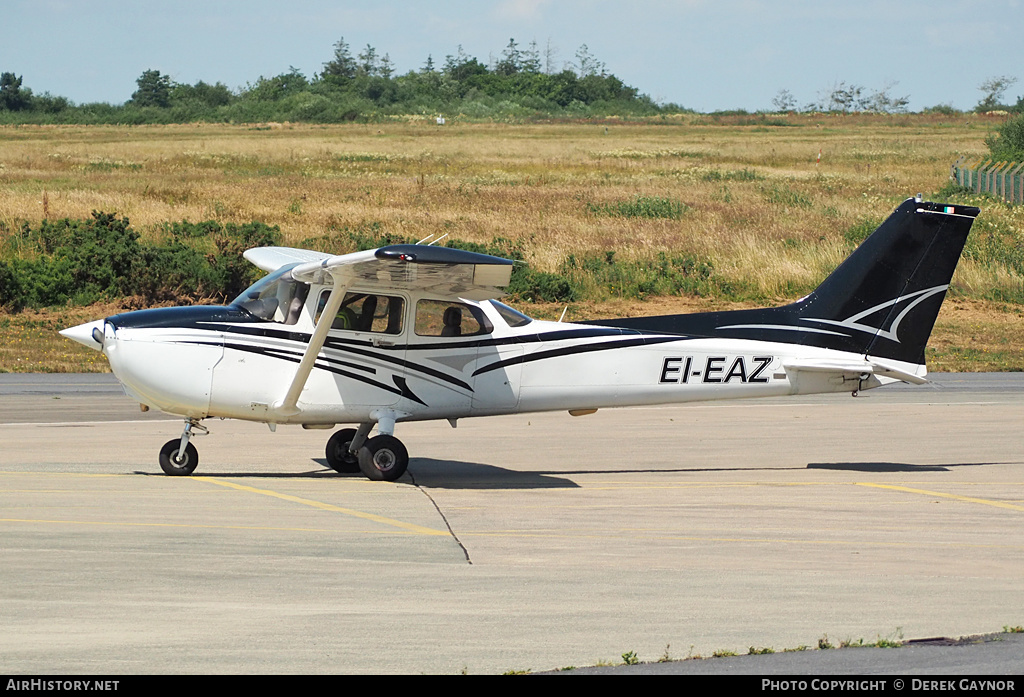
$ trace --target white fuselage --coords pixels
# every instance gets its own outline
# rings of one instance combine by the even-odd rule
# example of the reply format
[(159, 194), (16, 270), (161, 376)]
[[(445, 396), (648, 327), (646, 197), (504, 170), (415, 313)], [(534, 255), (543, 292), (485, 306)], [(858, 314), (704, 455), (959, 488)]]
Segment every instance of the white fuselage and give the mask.
[(130, 395), (146, 405), (188, 418), (223, 417), (271, 423), (299, 423), (313, 426), (374, 421), (374, 410), (392, 409), (400, 420), (448, 419), (532, 411), (577, 410), (722, 399), (852, 391), (875, 387), (895, 380), (868, 374), (855, 378), (786, 369), (787, 362), (865, 360), (862, 356), (802, 345), (719, 338), (692, 338), (597, 326), (533, 320), (513, 327), (492, 302), (461, 301), (483, 313), (486, 331), (467, 336), (420, 335), (413, 309), (433, 296), (417, 292), (390, 293), (404, 299), (407, 316), (399, 333), (332, 329), (297, 400), (296, 409), (279, 408), (313, 331), (317, 299), (323, 288), (314, 286), (295, 322), (194, 320), (181, 326), (120, 326), (103, 322), (103, 348), (113, 370)]

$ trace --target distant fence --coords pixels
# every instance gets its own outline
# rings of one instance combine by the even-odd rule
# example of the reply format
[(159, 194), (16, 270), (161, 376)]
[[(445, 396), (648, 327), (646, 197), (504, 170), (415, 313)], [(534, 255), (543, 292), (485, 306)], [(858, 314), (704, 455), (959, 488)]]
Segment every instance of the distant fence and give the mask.
[(977, 193), (983, 193), (1002, 198), (1011, 203), (1024, 203), (1024, 163), (1008, 162), (998, 162), (991, 160), (980, 160), (970, 164), (966, 163), (963, 157), (951, 166), (950, 178), (962, 186), (970, 189)]

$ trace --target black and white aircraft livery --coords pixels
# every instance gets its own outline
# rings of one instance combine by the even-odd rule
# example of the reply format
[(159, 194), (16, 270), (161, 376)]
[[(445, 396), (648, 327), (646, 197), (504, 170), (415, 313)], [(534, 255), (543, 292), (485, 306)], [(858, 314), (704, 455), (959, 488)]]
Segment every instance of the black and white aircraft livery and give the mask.
[(191, 475), (199, 461), (192, 437), (209, 417), (230, 418), (322, 430), (349, 423), (327, 440), (326, 461), (338, 472), (361, 472), (372, 480), (396, 481), (406, 471), (410, 456), (394, 433), (398, 422), (468, 417), (559, 410), (582, 416), (603, 408), (709, 400), (860, 391), (895, 382), (926, 383), (925, 347), (978, 208), (929, 202), (909, 198), (811, 294), (791, 304), (775, 308), (566, 323), (535, 320), (498, 301), (512, 272), (512, 260), (426, 244), (389, 246), (339, 256), (299, 249), (272, 247), (249, 249), (244, 257), (269, 274), (228, 305), (163, 308), (124, 313), (61, 331), (63, 335), (102, 352), (127, 393), (142, 405), (184, 417), (184, 432), (164, 445), (159, 454), (160, 467), (169, 475)]

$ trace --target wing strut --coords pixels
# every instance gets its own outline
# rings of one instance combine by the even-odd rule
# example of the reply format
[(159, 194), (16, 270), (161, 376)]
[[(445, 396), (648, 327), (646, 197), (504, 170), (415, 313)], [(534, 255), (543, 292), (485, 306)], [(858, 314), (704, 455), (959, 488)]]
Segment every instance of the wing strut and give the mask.
[(297, 408), (297, 402), (301, 392), (304, 387), (339, 309), (347, 288), (335, 282), (327, 301), (290, 385), (283, 399), (273, 405), (273, 412), (283, 416), (293, 416), (299, 414), (301, 410)]

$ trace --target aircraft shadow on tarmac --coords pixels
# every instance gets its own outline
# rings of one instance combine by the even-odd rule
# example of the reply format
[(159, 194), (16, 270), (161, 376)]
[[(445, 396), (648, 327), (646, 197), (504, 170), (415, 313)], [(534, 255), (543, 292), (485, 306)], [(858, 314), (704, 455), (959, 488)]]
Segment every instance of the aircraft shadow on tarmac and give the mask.
[[(568, 478), (575, 475), (610, 475), (671, 474), (740, 471), (770, 471), (816, 469), (878, 473), (903, 472), (948, 472), (951, 468), (1009, 464), (1015, 463), (982, 462), (976, 463), (953, 463), (938, 465), (922, 465), (892, 462), (823, 462), (809, 463), (805, 467), (687, 467), (663, 469), (610, 469), (542, 471), (518, 471), (481, 463), (425, 458), (412, 458), (407, 477), (414, 485), (426, 488), (451, 489), (530, 489), (579, 488), (578, 484)], [(302, 479), (363, 478), (362, 473), (341, 474), (330, 469), (325, 458), (312, 458), (313, 462), (323, 468), (304, 472), (270, 472), (266, 471), (232, 472), (203, 472), (198, 476), (238, 479)], [(134, 475), (166, 477), (162, 472), (135, 470)]]
[[(412, 458), (407, 477), (403, 477), (400, 482), (410, 479), (414, 485), (426, 488), (467, 489), (512, 489), (579, 488), (578, 484), (560, 475), (574, 474), (566, 472), (522, 472), (484, 464), (426, 458)], [(232, 479), (323, 479), (344, 478), (363, 479), (363, 473), (337, 473), (329, 467), (325, 458), (312, 458), (313, 462), (324, 468), (305, 472), (270, 472), (266, 471), (230, 472), (198, 472), (195, 476)], [(164, 477), (162, 471), (147, 471), (135, 470), (134, 475)]]
[[(803, 470), (803, 467), (701, 467), (598, 469), (575, 470), (525, 471), (511, 470), (487, 464), (424, 458), (415, 458), (410, 461), (409, 474), (415, 485), (425, 488), (452, 489), (519, 489), (542, 488), (579, 488), (578, 484), (568, 477), (580, 475), (627, 475), (704, 473), (709, 472)], [(326, 466), (326, 460), (317, 459), (322, 463)]]
[(978, 463), (953, 463), (941, 465), (919, 465), (906, 463), (884, 462), (836, 462), (832, 463), (808, 463), (807, 469), (824, 469), (846, 471), (856, 471), (876, 473), (901, 472), (925, 472), (948, 471), (952, 468), (994, 465), (1007, 463), (984, 462)]
[[(308, 479), (331, 478), (338, 476), (334, 471), (329, 469), (324, 461), (324, 470), (315, 470), (304, 472), (270, 472), (266, 471), (230, 472), (212, 472), (200, 471), (195, 473), (195, 477), (242, 479), (248, 478), (259, 479)], [(145, 476), (162, 477), (168, 476), (159, 470), (148, 471), (136, 470), (130, 474)], [(363, 476), (361, 475), (339, 475), (343, 476)]]
[(565, 476), (572, 473), (564, 472), (544, 472), (511, 470), (487, 464), (426, 458), (413, 458), (410, 463), (409, 474), (416, 485), (425, 488), (452, 489), (530, 489), (579, 488), (578, 484)]

